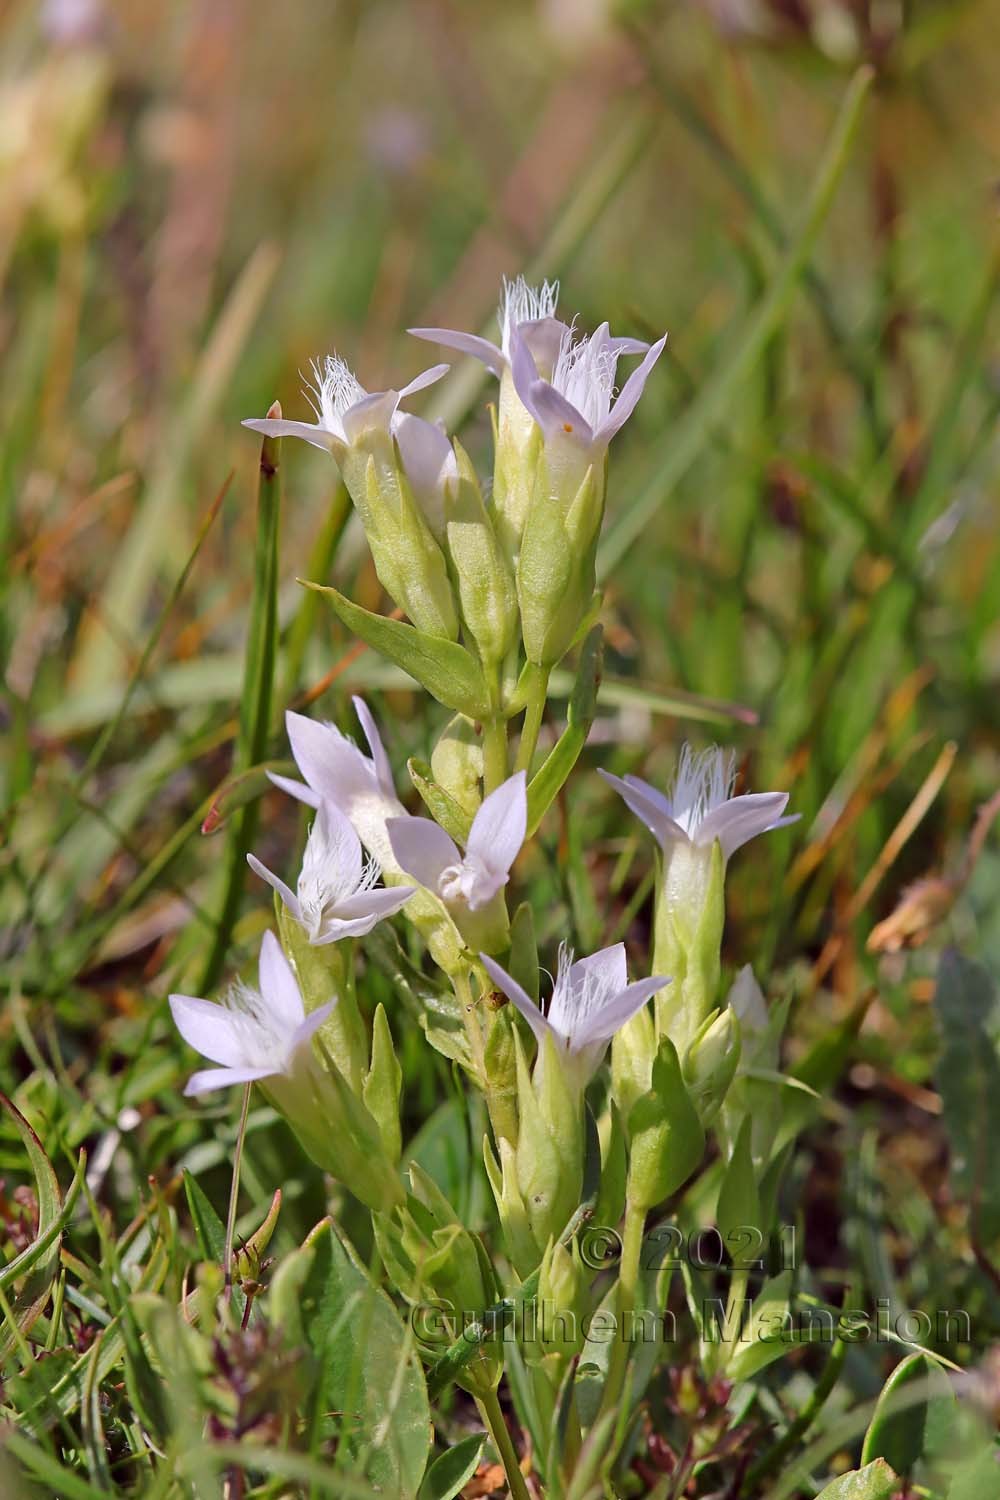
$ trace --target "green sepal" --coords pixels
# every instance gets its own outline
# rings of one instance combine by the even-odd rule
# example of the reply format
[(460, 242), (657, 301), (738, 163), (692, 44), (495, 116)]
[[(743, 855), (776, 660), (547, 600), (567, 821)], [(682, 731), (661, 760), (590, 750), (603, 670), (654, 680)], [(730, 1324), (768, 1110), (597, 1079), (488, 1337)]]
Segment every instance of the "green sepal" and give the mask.
[(828, 1485), (817, 1495), (816, 1500), (892, 1500), (899, 1488), (900, 1482), (899, 1478), (886, 1462), (880, 1458), (860, 1469), (852, 1470), (839, 1476)]
[(672, 1194), (698, 1166), (704, 1156), (705, 1132), (684, 1083), (676, 1048), (666, 1036), (661, 1041), (652, 1072), (652, 1088), (634, 1104), (628, 1122), (630, 1149), (628, 1197), (634, 1208), (648, 1210)]
[(746, 1228), (757, 1231), (763, 1236), (765, 1226), (761, 1222), (761, 1206), (751, 1153), (751, 1140), (752, 1122), (747, 1118), (741, 1128), (720, 1186), (716, 1212), (716, 1224), (724, 1243), (729, 1244), (731, 1236)]
[(434, 778), (431, 767), (423, 760), (411, 756), (407, 763), (407, 768), (414, 786), (435, 822), (439, 824), (451, 838), (464, 846), (467, 840), (472, 819), (463, 808)]
[(624, 1120), (628, 1119), (635, 1102), (652, 1087), (652, 1070), (657, 1051), (657, 1040), (652, 1011), (648, 1005), (643, 1005), (613, 1036), (611, 1048), (611, 1091)]
[(594, 1224), (613, 1227), (621, 1220), (625, 1207), (628, 1161), (626, 1135), (622, 1113), (613, 1098), (599, 1124), (601, 1167), (600, 1189), (594, 1212)]
[(401, 1153), (401, 1135), (399, 1117), (399, 1101), (402, 1082), (402, 1072), (395, 1053), (392, 1037), (384, 1007), (379, 1002), (374, 1015), (370, 1068), (365, 1079), (362, 1092), (364, 1102), (377, 1124), (386, 1155), (391, 1162), (398, 1163)]
[(528, 1219), (527, 1211), (518, 1185), (515, 1147), (503, 1136), (498, 1142), (499, 1162), (492, 1149), (488, 1137), (484, 1137), (484, 1159), (487, 1175), (494, 1197), (509, 1257), (517, 1273), (522, 1279), (538, 1266), (540, 1253)]
[(564, 784), (582, 752), (594, 719), (603, 666), (603, 626), (595, 625), (588, 634), (582, 648), (574, 687), (568, 705), (566, 728), (529, 784), (527, 790), (528, 817), (527, 837), (532, 835)]
[(720, 955), (725, 913), (724, 897), (725, 863), (720, 843), (716, 841), (710, 849), (674, 842), (659, 871), (654, 912), (654, 943), (652, 972), (671, 976), (673, 982), (656, 994), (654, 1005), (658, 1035), (669, 1035), (682, 1055), (710, 1012), (716, 1007), (720, 977)]
[(684, 1079), (699, 1116), (706, 1127), (716, 1119), (738, 1068), (741, 1050), (740, 1024), (734, 1011), (728, 1007), (721, 1011), (709, 1013), (686, 1050), (683, 1063)]
[(529, 662), (548, 667), (561, 660), (573, 642), (590, 607), (596, 584), (595, 561), (604, 505), (606, 462), (597, 467), (590, 465), (567, 495), (565, 474), (555, 480), (544, 460), (538, 466), (534, 491), (526, 519), (518, 562), (517, 583), (525, 654)]
[(430, 764), (432, 778), (461, 808), (466, 818), (466, 827), (471, 821), (482, 802), (480, 785), (483, 774), (483, 754), (481, 734), (472, 721), (464, 715), (458, 713), (447, 724), (439, 736), (432, 750)]
[(453, 444), (458, 468), (458, 480), (447, 485), (445, 534), (447, 549), (452, 563), (462, 616), (484, 662), (495, 665), (503, 659), (515, 638), (518, 620), (518, 608), (513, 576), (486, 509), (475, 469), (460, 443), (456, 439)]
[(483, 1065), (487, 1092), (489, 1096), (491, 1117), (495, 1132), (516, 1146), (518, 1134), (517, 1075), (514, 1008), (509, 1002), (489, 1013), (488, 1028), (483, 1054)]
[(331, 1012), (320, 1025), (318, 1037), (355, 1094), (360, 1094), (368, 1060), (368, 1037), (347, 972), (347, 955), (351, 950), (350, 942), (314, 946), (310, 944), (304, 930), (287, 909), (279, 896), (275, 895), (275, 913), (280, 941), (297, 979), (307, 1014), (330, 1001), (336, 1001)]
[(425, 688), (438, 702), (473, 719), (485, 717), (490, 712), (489, 695), (482, 671), (472, 654), (457, 642), (429, 635), (406, 623), (375, 614), (353, 603), (334, 588), (305, 580), (298, 581), (326, 597), (341, 620), (350, 631), (399, 666)]

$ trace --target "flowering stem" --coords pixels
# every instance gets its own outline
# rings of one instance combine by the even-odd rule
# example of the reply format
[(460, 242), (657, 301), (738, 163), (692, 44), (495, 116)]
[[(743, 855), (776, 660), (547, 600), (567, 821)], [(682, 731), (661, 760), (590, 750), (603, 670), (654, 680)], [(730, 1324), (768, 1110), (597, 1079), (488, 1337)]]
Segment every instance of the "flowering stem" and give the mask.
[(503, 1465), (512, 1500), (531, 1500), (495, 1390), (487, 1395), (477, 1399), (477, 1405)]
[(518, 754), (515, 769), (529, 772), (537, 744), (546, 702), (550, 668), (531, 665), (525, 689), (526, 706)]
[(614, 1342), (601, 1404), (600, 1416), (613, 1409), (619, 1401), (625, 1385), (628, 1351), (627, 1326), (635, 1309), (641, 1265), (641, 1256), (646, 1215), (645, 1210), (628, 1201), (625, 1216), (625, 1229), (619, 1272), (617, 1306), (618, 1336)]
[(507, 779), (508, 767), (508, 749), (506, 725), (505, 720), (499, 715), (494, 715), (483, 722), (483, 744), (484, 790), (487, 795), (498, 787)]
[(252, 1084), (245, 1084), (242, 1107), (235, 1145), (231, 1188), (227, 1220), (223, 1262), (224, 1276), (224, 1294), (227, 1305), (232, 1291), (232, 1277), (233, 1247), (238, 1199), (241, 1165)]

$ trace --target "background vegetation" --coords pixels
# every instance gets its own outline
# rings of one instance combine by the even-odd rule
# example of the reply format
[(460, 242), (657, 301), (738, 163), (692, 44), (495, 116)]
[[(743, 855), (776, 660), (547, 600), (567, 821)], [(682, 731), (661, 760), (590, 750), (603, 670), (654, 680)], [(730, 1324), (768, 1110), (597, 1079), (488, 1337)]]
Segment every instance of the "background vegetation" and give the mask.
[[(995, 972), (1000, 961), (1000, 857), (985, 805), (1000, 785), (1000, 580), (996, 188), (1000, 172), (1000, 10), (989, 0), (706, 0), (704, 4), (548, 0), (491, 7), (427, 0), (87, 4), (6, 4), (0, 16), (0, 527), (4, 539), (0, 1063), (5, 1090), (36, 1129), (64, 1193), (81, 1146), (89, 1161), (53, 1276), (58, 1308), (21, 1337), (8, 1329), (7, 1411), (47, 1411), (29, 1469), (44, 1495), (144, 1491), (153, 1425), (122, 1350), (126, 1288), (180, 1291), (211, 1246), (212, 1222), (180, 1185), (185, 1171), (223, 1214), (235, 1127), (231, 1101), (184, 1103), (187, 1062), (164, 997), (245, 965), (269, 916), (263, 891), (233, 877), (231, 818), (260, 777), (229, 791), (253, 582), (257, 445), (237, 424), (280, 398), (287, 416), (304, 415), (298, 370), (335, 347), (373, 390), (404, 381), (427, 359), (406, 325), (486, 326), (502, 273), (559, 276), (563, 307), (644, 337), (669, 328), (668, 354), (617, 447), (603, 555), (609, 652), (596, 736), (524, 876), (548, 945), (570, 933), (583, 949), (647, 931), (646, 862), (587, 758), (666, 780), (681, 739), (720, 739), (738, 746), (750, 786), (789, 788), (800, 825), (753, 846), (730, 879), (729, 953), (760, 953), (772, 994), (794, 994), (791, 1063), (824, 1038), (836, 1091), (798, 1155), (789, 1196), (805, 1258), (826, 1298), (888, 1296), (894, 1307), (968, 1309), (973, 1341), (941, 1347), (995, 1391), (1000, 1279), (981, 1221), (1000, 1194), (973, 1148), (990, 1121), (998, 1006), (989, 991), (958, 1011), (931, 1004), (940, 949), (949, 943)], [(294, 580), (324, 577), (374, 609), (379, 587), (332, 465), (287, 444), (279, 560), (280, 647), (266, 757), (283, 758), (282, 710), (305, 703), (347, 727), (349, 691), (385, 698), (395, 764), (428, 750), (434, 731), (401, 678), (354, 645)], [(327, 1209), (317, 1177), (269, 1109), (250, 1116), (242, 1230), (255, 1229), (276, 1186), (284, 1193), (270, 1256), (290, 1252)], [(285, 1349), (220, 1350), (210, 1375), (229, 1403), (211, 1438), (275, 1438), (304, 1370)], [(449, 1069), (412, 1027), (401, 1035), (409, 1115), (459, 1183), (470, 1146)], [(45, 1169), (11, 1116), (0, 1127), (1, 1214), (9, 1258), (54, 1216)], [(479, 370), (462, 363), (420, 409), (447, 418), (479, 458), (491, 442)], [(899, 1351), (851, 1350), (842, 1402), (871, 1399)], [(261, 857), (289, 846), (298, 813), (270, 792), (256, 803)], [(851, 75), (864, 62), (876, 71), (855, 137), (827, 149)], [(806, 1400), (820, 1365), (806, 1349), (772, 1380), (777, 1415)], [(373, 967), (367, 993), (399, 1009), (399, 991)], [(649, 1394), (652, 1429), (671, 1419), (666, 1394)], [(488, 1214), (482, 1191), (463, 1206), (473, 1224)]]

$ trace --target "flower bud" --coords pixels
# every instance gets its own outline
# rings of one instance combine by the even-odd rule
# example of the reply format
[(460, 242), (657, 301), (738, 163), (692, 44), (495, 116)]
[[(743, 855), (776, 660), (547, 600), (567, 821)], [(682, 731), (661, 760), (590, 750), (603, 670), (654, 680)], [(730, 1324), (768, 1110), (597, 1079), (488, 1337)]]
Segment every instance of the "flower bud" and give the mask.
[(518, 622), (517, 601), (513, 576), (486, 509), (475, 470), (465, 451), (456, 441), (457, 477), (447, 483), (445, 532), (448, 552), (454, 572), (462, 616), (484, 665), (496, 666), (503, 660), (514, 641)]
[(457, 640), (459, 632), (458, 615), (444, 555), (415, 498), (402, 463), (398, 444), (390, 433), (374, 426), (364, 433), (360, 441), (346, 450), (341, 471), (363, 523), (379, 580), (395, 603), (404, 611), (417, 629), (434, 637)]
[(702, 1159), (705, 1146), (704, 1130), (684, 1082), (676, 1049), (668, 1037), (662, 1040), (652, 1071), (652, 1088), (633, 1105), (628, 1122), (630, 1148), (628, 1200), (636, 1209), (644, 1211), (656, 1205), (680, 1187)]
[(538, 1263), (538, 1250), (518, 1182), (515, 1146), (502, 1135), (498, 1141), (499, 1162), (493, 1152), (488, 1137), (484, 1137), (484, 1160), (488, 1178), (493, 1192), (508, 1254), (519, 1276), (527, 1276)]
[(436, 781), (472, 819), (481, 804), (480, 783), (483, 772), (482, 742), (471, 719), (458, 713), (446, 724), (431, 753), (431, 768)]
[[(442, 1303), (451, 1327), (441, 1329), (446, 1337), (457, 1338), (469, 1319), (478, 1316), (496, 1300), (497, 1291), (489, 1261), (479, 1241), (460, 1222), (452, 1206), (428, 1174), (414, 1161), (409, 1168), (411, 1189), (402, 1208), (376, 1222), (376, 1234), (387, 1270), (401, 1293), (414, 1304), (433, 1299)], [(483, 1348), (475, 1360), (463, 1370), (458, 1382), (477, 1395), (490, 1392), (498, 1381), (501, 1365), (495, 1354)]]
[(552, 1383), (557, 1385), (564, 1365), (579, 1352), (584, 1343), (583, 1320), (586, 1309), (586, 1280), (577, 1245), (568, 1248), (558, 1241), (550, 1239), (542, 1259), (530, 1337), (525, 1337), (525, 1355), (530, 1364), (542, 1364), (554, 1378)]
[(582, 1189), (584, 1144), (581, 1096), (565, 1072), (558, 1049), (550, 1035), (544, 1038), (533, 1071), (529, 1071), (520, 1036), (514, 1029), (518, 1115), (517, 1147), (500, 1138), (502, 1173), (493, 1165), (490, 1175), (512, 1261), (522, 1278), (538, 1265), (549, 1239), (559, 1237), (578, 1205)]
[(648, 1091), (652, 1082), (652, 1070), (657, 1050), (657, 1042), (653, 1016), (648, 1007), (643, 1007), (613, 1036), (611, 1048), (611, 1092), (624, 1119), (628, 1118), (637, 1099)]
[(690, 1095), (703, 1125), (709, 1126), (718, 1114), (734, 1076), (739, 1062), (741, 1046), (739, 1022), (733, 1010), (728, 1008), (710, 1015), (698, 1031), (685, 1054), (683, 1072)]

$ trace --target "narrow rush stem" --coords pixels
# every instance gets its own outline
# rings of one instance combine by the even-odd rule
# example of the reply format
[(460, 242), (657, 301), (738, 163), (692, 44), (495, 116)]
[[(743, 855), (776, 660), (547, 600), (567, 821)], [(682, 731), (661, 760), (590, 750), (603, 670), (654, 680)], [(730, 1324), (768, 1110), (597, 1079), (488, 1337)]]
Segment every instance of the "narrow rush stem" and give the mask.
[(495, 1389), (487, 1396), (476, 1399), (476, 1403), (503, 1465), (512, 1500), (531, 1500)]
[(233, 1245), (237, 1210), (240, 1174), (243, 1150), (252, 1084), (245, 1084), (243, 1100), (234, 1153), (233, 1170), (226, 1229), (223, 1264), (224, 1274), (224, 1295), (227, 1307), (232, 1290)]
[(483, 745), (484, 791), (487, 795), (498, 787), (507, 779), (508, 769), (508, 746), (506, 721), (498, 714), (483, 721)]
[(515, 770), (530, 772), (545, 709), (550, 671), (549, 667), (533, 666), (526, 688), (526, 706)]
[(618, 1336), (614, 1342), (599, 1415), (603, 1415), (612, 1409), (620, 1399), (624, 1388), (627, 1369), (629, 1342), (627, 1338), (627, 1326), (635, 1309), (641, 1268), (641, 1256), (645, 1223), (645, 1209), (640, 1209), (630, 1202), (626, 1204), (625, 1229), (619, 1272), (617, 1306)]

